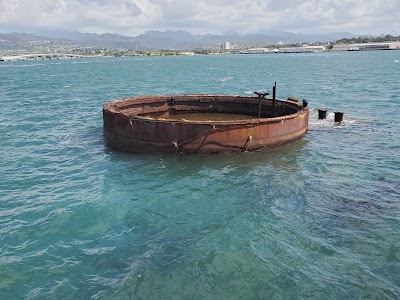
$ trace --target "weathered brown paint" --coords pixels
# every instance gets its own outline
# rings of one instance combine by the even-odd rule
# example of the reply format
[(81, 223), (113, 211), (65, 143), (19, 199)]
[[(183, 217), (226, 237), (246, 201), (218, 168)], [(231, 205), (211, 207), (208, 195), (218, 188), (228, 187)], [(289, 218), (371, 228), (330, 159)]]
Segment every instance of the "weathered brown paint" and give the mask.
[[(106, 103), (103, 108), (104, 133), (107, 143), (115, 148), (131, 152), (172, 152), (195, 153), (229, 152), (255, 150), (284, 143), (298, 138), (304, 135), (308, 129), (308, 109), (297, 103), (281, 100), (275, 100), (275, 111), (276, 117), (273, 118), (272, 99), (262, 99), (261, 110), (261, 118), (258, 118), (259, 101), (258, 97), (223, 95), (171, 95), (169, 96), (139, 96)], [(194, 121), (174, 119), (165, 119), (169, 115), (189, 112), (228, 113), (236, 113), (253, 115), (255, 119), (224, 121)]]

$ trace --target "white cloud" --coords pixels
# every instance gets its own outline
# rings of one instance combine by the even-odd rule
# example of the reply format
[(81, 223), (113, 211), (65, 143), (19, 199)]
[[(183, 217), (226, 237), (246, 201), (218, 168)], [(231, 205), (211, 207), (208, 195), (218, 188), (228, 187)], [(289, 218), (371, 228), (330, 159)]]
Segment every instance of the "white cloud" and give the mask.
[(29, 31), (41, 29), (90, 30), (101, 32), (109, 31), (112, 32), (128, 32), (136, 27), (144, 29), (151, 26), (161, 14), (156, 6), (152, 5), (149, 1), (140, 1), (121, 0), (117, 1), (95, 0), (60, 0), (56, 1), (46, 0), (0, 0), (0, 27), (19, 28)]
[(112, 1), (104, 0), (0, 0), (0, 32), (13, 30), (30, 31), (59, 29), (69, 31), (74, 30), (103, 33), (110, 32), (132, 35), (136, 35), (148, 30), (186, 30), (193, 33), (222, 33), (228, 31), (236, 31), (241, 33), (260, 32), (271, 30), (283, 30), (307, 33), (317, 33), (340, 31), (350, 31), (355, 33), (370, 34), (391, 33), (400, 34), (400, 0), (279, 0), (200, 0), (196, 1), (180, 0), (116, 0)]

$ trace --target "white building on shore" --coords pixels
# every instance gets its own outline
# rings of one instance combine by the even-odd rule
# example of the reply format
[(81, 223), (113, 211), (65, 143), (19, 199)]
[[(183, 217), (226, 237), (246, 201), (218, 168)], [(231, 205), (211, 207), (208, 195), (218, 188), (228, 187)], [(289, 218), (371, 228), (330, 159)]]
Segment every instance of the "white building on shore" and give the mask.
[(242, 53), (249, 54), (257, 54), (268, 53), (270, 50), (267, 48), (250, 48), (244, 51), (242, 51)]
[(400, 42), (398, 41), (393, 41), (391, 42), (377, 42), (365, 43), (343, 44), (337, 44), (333, 46), (332, 50), (335, 51), (357, 51), (378, 50), (394, 50), (399, 49), (400, 51)]
[(229, 50), (233, 49), (231, 47), (231, 45), (229, 41), (224, 41), (221, 46), (222, 50)]
[(301, 47), (283, 47), (278, 49), (278, 51), (274, 51), (274, 52), (287, 53), (308, 53), (321, 52), (326, 51), (326, 47), (324, 46), (311, 46), (307, 44), (305, 44)]

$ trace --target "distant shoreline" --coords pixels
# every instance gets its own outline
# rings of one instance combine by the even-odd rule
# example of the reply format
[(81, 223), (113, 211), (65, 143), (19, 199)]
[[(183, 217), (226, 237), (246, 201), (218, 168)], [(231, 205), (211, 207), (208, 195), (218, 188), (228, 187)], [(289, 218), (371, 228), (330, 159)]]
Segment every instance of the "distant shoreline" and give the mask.
[(336, 45), (331, 49), (323, 48), (292, 47), (272, 48), (253, 48), (240, 50), (224, 51), (212, 51), (204, 52), (172, 50), (159, 50), (137, 51), (128, 50), (126, 51), (109, 51), (105, 53), (76, 54), (72, 53), (30, 53), (2, 56), (0, 58), (0, 62), (13, 61), (30, 61), (49, 60), (72, 59), (90, 58), (113, 57), (164, 56), (187, 56), (210, 55), (236, 55), (240, 54), (245, 55), (276, 54), (289, 54), (338, 52), (372, 51), (396, 50), (400, 50), (400, 42), (375, 43), (353, 44), (344, 44)]

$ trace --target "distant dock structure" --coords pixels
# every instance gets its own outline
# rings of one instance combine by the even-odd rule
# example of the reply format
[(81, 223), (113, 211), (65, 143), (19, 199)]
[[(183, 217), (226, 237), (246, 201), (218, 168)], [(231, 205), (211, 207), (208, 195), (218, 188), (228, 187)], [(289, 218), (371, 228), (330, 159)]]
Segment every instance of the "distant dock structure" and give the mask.
[(387, 42), (378, 42), (364, 43), (342, 44), (337, 44), (333, 46), (332, 50), (335, 51), (360, 51), (381, 50), (400, 50), (400, 42), (398, 41), (389, 41)]
[(320, 45), (312, 45), (304, 44), (300, 47), (282, 47), (268, 48), (264, 47), (260, 48), (250, 48), (246, 50), (241, 51), (240, 53), (243, 54), (256, 54), (277, 53), (309, 53), (322, 52), (326, 51), (326, 46)]
[(81, 55), (62, 53), (34, 53), (32, 54), (22, 54), (18, 55), (2, 56), (0, 57), (0, 61), (13, 61), (34, 60), (42, 60), (59, 59), (63, 59), (84, 58), (90, 58), (101, 57), (98, 55)]

